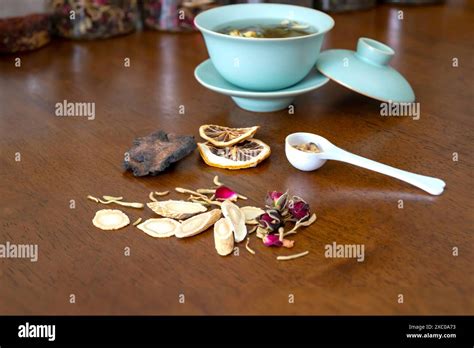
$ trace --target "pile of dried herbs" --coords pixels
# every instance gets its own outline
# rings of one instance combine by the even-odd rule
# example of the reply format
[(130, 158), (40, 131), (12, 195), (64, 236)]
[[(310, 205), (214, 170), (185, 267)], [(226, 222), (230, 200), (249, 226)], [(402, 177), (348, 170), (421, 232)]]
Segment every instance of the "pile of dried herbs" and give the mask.
[[(291, 248), (294, 246), (294, 241), (284, 238), (289, 235), (295, 234), (298, 228), (312, 224), (316, 219), (316, 214), (311, 214), (309, 205), (305, 200), (298, 196), (289, 196), (288, 192), (283, 193), (276, 191), (268, 192), (265, 202), (265, 213), (259, 217), (259, 223), (257, 229), (257, 237), (261, 238), (263, 242), (266, 246), (271, 246)], [(293, 227), (289, 230), (285, 232), (285, 224), (294, 223)]]
[(61, 36), (76, 39), (91, 39), (106, 38), (129, 33), (135, 30), (139, 19), (139, 13), (137, 0), (53, 0), (52, 3), (54, 24), (56, 33)]
[[(158, 200), (155, 196), (159, 197), (168, 195), (170, 191), (160, 192), (151, 192), (149, 197), (152, 202), (146, 204), (152, 211), (162, 217), (148, 219), (142, 223), (141, 217), (132, 224), (150, 236), (156, 238), (166, 238), (174, 236), (178, 238), (185, 238), (194, 236), (203, 232), (214, 226), (214, 237), (216, 250), (220, 256), (230, 255), (234, 250), (234, 245), (246, 240), (245, 248), (252, 254), (257, 254), (249, 245), (251, 234), (256, 231), (258, 236), (266, 247), (275, 247), (294, 248), (295, 241), (285, 237), (296, 233), (299, 228), (314, 223), (316, 219), (316, 214), (310, 212), (310, 208), (307, 202), (298, 196), (290, 196), (288, 192), (273, 191), (268, 193), (265, 202), (265, 209), (252, 206), (245, 206), (239, 207), (236, 203), (240, 200), (248, 200), (245, 196), (241, 195), (222, 183), (216, 175), (213, 182), (214, 188), (201, 188), (194, 190), (178, 187), (174, 188), (177, 193), (189, 195), (187, 200)], [(96, 227), (106, 230), (114, 230), (122, 228), (130, 224), (130, 220), (125, 214), (118, 210), (105, 209), (98, 212), (95, 217), (93, 222)], [(101, 199), (88, 195), (88, 199), (100, 204), (116, 204), (127, 207), (136, 208), (144, 208), (144, 203), (124, 202), (123, 197), (105, 196)], [(308, 250), (297, 254), (276, 256), (278, 261), (290, 260), (308, 255)], [(284, 231), (288, 225), (292, 225), (290, 229)]]

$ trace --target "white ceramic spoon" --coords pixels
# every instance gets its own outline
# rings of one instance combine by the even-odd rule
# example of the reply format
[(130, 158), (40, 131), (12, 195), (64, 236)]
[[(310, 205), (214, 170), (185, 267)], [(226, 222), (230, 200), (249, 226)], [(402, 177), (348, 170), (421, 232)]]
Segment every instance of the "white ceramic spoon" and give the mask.
[[(310, 171), (318, 169), (328, 160), (334, 160), (348, 163), (390, 176), (406, 182), (423, 190), (433, 195), (439, 195), (443, 192), (446, 185), (443, 180), (436, 178), (417, 174), (398, 169), (360, 156), (356, 155), (337, 147), (326, 139), (314, 133), (293, 133), (286, 137), (285, 144), (285, 150), (287, 158), (292, 165), (299, 170)], [(306, 143), (315, 143), (321, 151), (320, 153), (312, 153), (299, 150), (293, 146)]]

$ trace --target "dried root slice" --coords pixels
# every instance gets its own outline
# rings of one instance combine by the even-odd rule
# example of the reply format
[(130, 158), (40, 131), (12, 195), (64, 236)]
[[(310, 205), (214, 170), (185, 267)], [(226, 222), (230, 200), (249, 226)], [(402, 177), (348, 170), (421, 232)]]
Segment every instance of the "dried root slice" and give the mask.
[(224, 217), (230, 221), (234, 235), (235, 242), (239, 243), (244, 240), (247, 234), (247, 228), (245, 224), (245, 216), (238, 206), (228, 200), (227, 200), (222, 203), (221, 208)]
[(215, 247), (219, 255), (224, 256), (231, 254), (233, 250), (234, 246), (234, 237), (232, 227), (229, 220), (224, 218), (222, 218), (216, 222), (214, 226), (214, 235)]
[(196, 203), (202, 204), (202, 205), (206, 206), (210, 206), (210, 204), (204, 201), (195, 199), (189, 199), (191, 202)]
[(140, 222), (141, 224), (142, 218), (141, 217), (139, 218), (131, 225), (135, 226), (139, 224)]
[(154, 197), (154, 195), (159, 196), (164, 196), (169, 194), (169, 191), (158, 192), (154, 191), (156, 192), (150, 192), (149, 197), (150, 200), (155, 202), (159, 201)]
[(177, 221), (172, 219), (166, 218), (153, 218), (145, 221), (136, 227), (138, 228), (150, 236), (156, 238), (164, 238), (173, 236), (180, 228), (181, 224)]
[(144, 207), (144, 205), (143, 203), (133, 202), (125, 202), (114, 200), (108, 202), (119, 204), (117, 205), (119, 205), (127, 207), (135, 208), (140, 209)]
[(102, 196), (104, 200), (111, 201), (118, 201), (123, 200), (123, 197), (121, 196), (118, 197), (105, 195), (103, 196)]
[(250, 252), (250, 253), (254, 255), (256, 254), (254, 250), (250, 248), (249, 243), (250, 243), (250, 239), (248, 236), (246, 244), (246, 250)]
[(119, 205), (127, 207), (136, 208), (140, 209), (144, 207), (144, 204), (135, 202), (124, 202), (117, 200), (105, 200), (98, 199), (98, 202), (105, 205), (114, 203)]
[(214, 185), (217, 186), (221, 186), (225, 185), (223, 183), (219, 181), (219, 177), (216, 175), (213, 180)]
[(154, 191), (150, 192), (149, 196), (148, 196), (151, 201), (155, 202), (159, 201), (154, 197), (154, 192), (152, 192)]
[(147, 206), (156, 213), (164, 217), (176, 219), (185, 219), (196, 214), (201, 213), (207, 211), (207, 208), (202, 204), (184, 201), (170, 200), (166, 201), (160, 201), (147, 203)]
[(90, 195), (89, 196), (88, 194), (87, 199), (94, 201), (94, 202), (99, 203), (99, 202), (98, 198), (94, 197)]
[(254, 225), (256, 227), (259, 223), (259, 221), (257, 220), (246, 220), (246, 224), (249, 225)]
[(247, 234), (249, 235), (253, 233), (257, 230), (258, 226), (253, 226), (250, 230), (249, 229)]
[(105, 209), (97, 211), (92, 221), (95, 226), (103, 230), (117, 230), (126, 226), (131, 222), (126, 214), (119, 210)]
[(88, 195), (87, 198), (97, 203), (105, 204), (105, 205), (114, 203), (123, 206), (134, 208), (143, 208), (144, 204), (140, 203), (130, 202), (124, 202), (122, 201), (123, 197), (108, 196), (106, 195), (103, 196), (104, 200)]
[(165, 191), (161, 192), (156, 191), (153, 193), (157, 196), (165, 196), (169, 194), (169, 191)]
[(240, 210), (244, 213), (245, 219), (245, 223), (250, 225), (254, 225), (258, 224), (258, 218), (266, 212), (262, 209), (257, 207), (248, 206), (244, 206), (246, 207), (241, 207)]
[(298, 229), (301, 227), (306, 227), (312, 224), (316, 221), (317, 217), (315, 213), (310, 217), (310, 218), (304, 221), (298, 221), (293, 228), (289, 231), (283, 233), (283, 237), (292, 234), (296, 234)]
[(221, 216), (221, 212), (219, 209), (215, 209), (208, 212), (200, 214), (188, 219), (181, 223), (181, 227), (177, 230), (175, 234), (177, 238), (184, 238), (193, 236), (205, 231), (217, 222)]
[(196, 192), (202, 194), (214, 194), (216, 191), (216, 189), (197, 189)]
[(303, 257), (309, 254), (309, 251), (305, 251), (305, 252), (300, 253), (287, 256), (279, 256), (278, 255), (277, 260), (284, 261), (290, 260), (298, 258)]
[(179, 187), (176, 187), (175, 190), (176, 191), (180, 193), (186, 193), (200, 197), (204, 199), (204, 198), (208, 198), (205, 195), (192, 190), (187, 189)]
[(267, 230), (264, 228), (258, 225), (257, 224), (256, 234), (257, 238), (263, 239), (264, 238), (266, 234), (268, 234)]
[(192, 201), (192, 202), (199, 203), (205, 205), (214, 205), (221, 206), (222, 202), (217, 201), (210, 199), (206, 197), (206, 198), (194, 196), (191, 195), (188, 199)]

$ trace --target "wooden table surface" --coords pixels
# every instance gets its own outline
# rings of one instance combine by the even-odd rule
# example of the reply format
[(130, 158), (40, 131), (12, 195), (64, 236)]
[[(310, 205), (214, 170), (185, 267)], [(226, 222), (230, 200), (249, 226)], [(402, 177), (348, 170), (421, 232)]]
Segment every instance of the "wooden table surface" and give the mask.
[[(205, 89), (194, 80), (193, 69), (208, 56), (201, 35), (145, 32), (103, 41), (77, 42), (59, 40), (38, 51), (21, 55), (21, 68), (14, 67), (15, 56), (0, 57), (0, 173), (1, 177), (0, 244), (38, 244), (39, 261), (0, 258), (0, 314), (474, 314), (473, 240), (473, 147), (473, 5), (458, 1), (445, 6), (403, 7), (403, 20), (397, 19), (399, 7), (382, 6), (370, 11), (334, 15), (336, 25), (326, 38), (324, 47), (354, 49), (358, 37), (365, 36), (386, 42), (398, 52), (392, 63), (411, 83), (421, 106), (421, 119), (380, 116), (380, 104), (331, 82), (320, 89), (297, 98), (294, 116), (284, 111), (260, 115), (240, 109), (228, 98)], [(250, 241), (257, 254), (252, 255), (240, 244), (239, 256), (219, 257), (215, 251), (212, 230), (187, 240), (153, 239), (131, 226), (115, 232), (105, 232), (94, 227), (90, 221), (101, 206), (86, 199), (86, 195), (122, 195), (129, 201), (147, 202), (149, 191), (171, 190), (177, 186), (192, 188), (210, 187), (214, 176), (249, 198), (248, 204), (262, 206), (267, 190), (287, 190), (306, 198), (319, 217), (315, 224), (295, 236), (296, 244), (292, 251), (264, 247), (254, 235)], [(206, 167), (196, 151), (160, 176), (136, 178), (120, 169), (123, 156), (134, 138), (160, 129), (199, 137), (198, 127), (205, 123), (240, 127), (261, 125), (258, 137), (272, 146), (272, 156), (256, 168), (236, 172)], [(316, 172), (301, 172), (291, 167), (284, 156), (284, 136), (297, 130), (318, 133), (349, 151), (407, 170), (444, 179), (448, 185), (444, 194), (435, 198), (402, 182), (342, 163), (330, 162)], [(96, 103), (96, 120), (79, 117), (55, 117), (55, 104), (64, 101)], [(365, 245), (365, 260), (325, 258), (324, 246), (332, 243)], [(154, 217), (152, 211), (123, 208), (131, 220)], [(309, 256), (288, 262), (277, 261), (275, 256), (309, 250)], [(132, 66), (123, 67), (128, 56)], [(458, 59), (458, 67), (453, 67), (453, 57)], [(127, 246), (132, 254), (123, 255)]]

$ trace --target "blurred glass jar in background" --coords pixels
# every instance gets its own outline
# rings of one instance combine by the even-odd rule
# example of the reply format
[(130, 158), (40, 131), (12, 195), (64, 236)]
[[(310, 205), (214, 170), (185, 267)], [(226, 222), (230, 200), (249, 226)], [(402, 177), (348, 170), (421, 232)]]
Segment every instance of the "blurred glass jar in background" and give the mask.
[(195, 30), (193, 22), (196, 15), (203, 11), (219, 5), (230, 3), (230, 1), (206, 0), (143, 0), (142, 15), (144, 26), (149, 29), (178, 32)]
[(139, 22), (138, 0), (51, 0), (51, 9), (53, 13), (54, 30), (56, 34), (67, 38), (76, 39), (101, 39), (131, 33), (136, 29)]
[(441, 4), (445, 2), (445, 0), (380, 0), (380, 2), (385, 3), (393, 4), (410, 5), (424, 5), (437, 4)]
[(50, 17), (48, 13), (48, 0), (0, 0), (0, 53), (9, 53), (33, 50), (41, 47), (47, 44), (50, 40)]
[(342, 12), (349, 11), (364, 10), (372, 8), (376, 6), (376, 0), (315, 0), (314, 4), (315, 8), (319, 9), (323, 11), (332, 12)]

